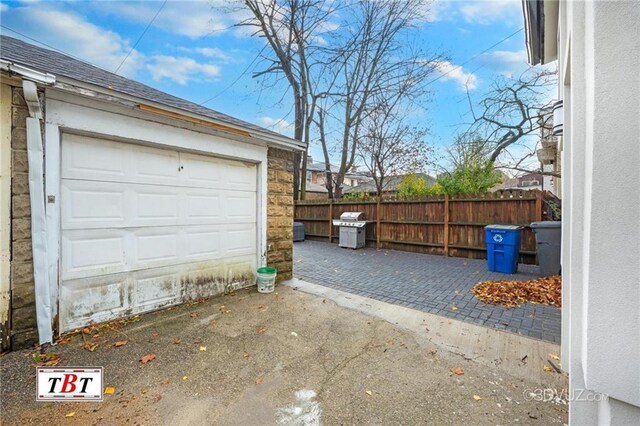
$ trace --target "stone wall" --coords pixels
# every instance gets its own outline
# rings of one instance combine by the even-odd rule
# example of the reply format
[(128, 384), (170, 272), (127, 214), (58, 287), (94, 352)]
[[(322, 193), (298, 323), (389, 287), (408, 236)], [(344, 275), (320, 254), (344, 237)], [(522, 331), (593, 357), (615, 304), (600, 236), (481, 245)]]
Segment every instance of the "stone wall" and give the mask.
[(12, 87), (12, 129), (11, 134), (12, 158), (11, 163), (12, 175), (11, 186), (12, 190), (11, 203), (12, 228), (11, 233), (11, 313), (12, 345), (13, 349), (19, 349), (33, 344), (37, 339), (34, 280), (33, 275), (31, 234), (30, 205), (28, 177), (28, 167), (26, 133), (26, 119), (29, 115), (21, 87)]
[(268, 194), (267, 217), (267, 265), (278, 268), (278, 282), (292, 278), (293, 266), (292, 258), (293, 250), (293, 152), (272, 148), (268, 149)]

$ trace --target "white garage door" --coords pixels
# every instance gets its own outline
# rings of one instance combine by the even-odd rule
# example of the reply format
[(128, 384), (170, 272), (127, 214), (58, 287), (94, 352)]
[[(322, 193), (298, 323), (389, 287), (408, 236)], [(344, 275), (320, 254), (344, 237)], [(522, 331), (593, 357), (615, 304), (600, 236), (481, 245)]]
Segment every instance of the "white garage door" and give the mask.
[(256, 201), (257, 176), (255, 164), (220, 159), (212, 157), (67, 134), (62, 138), (61, 195), (61, 245), (60, 332), (88, 324), (145, 311), (191, 299), (221, 293), (230, 286), (236, 287), (251, 283), (257, 262)]

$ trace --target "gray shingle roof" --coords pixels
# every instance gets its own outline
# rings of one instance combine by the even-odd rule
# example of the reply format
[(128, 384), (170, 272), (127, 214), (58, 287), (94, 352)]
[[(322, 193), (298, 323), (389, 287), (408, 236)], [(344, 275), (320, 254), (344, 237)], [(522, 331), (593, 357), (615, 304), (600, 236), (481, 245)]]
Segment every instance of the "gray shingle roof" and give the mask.
[(196, 114), (246, 129), (268, 134), (282, 138), (292, 139), (278, 133), (238, 119), (205, 107), (168, 94), (141, 83), (134, 81), (52, 50), (36, 46), (14, 38), (2, 35), (0, 39), (0, 55), (3, 60), (24, 66), (38, 71), (87, 83), (117, 92)]
[[(357, 193), (368, 193), (377, 192), (376, 188), (375, 181), (368, 181), (370, 182), (365, 182), (357, 186), (348, 188), (343, 192), (348, 193), (354, 192)], [(400, 175), (394, 176), (387, 177), (383, 183), (384, 187), (383, 191), (393, 192), (397, 191), (398, 186), (406, 175)], [(420, 177), (425, 179), (428, 187), (433, 185), (436, 183), (436, 179), (426, 174), (422, 173), (417, 173), (416, 176)]]

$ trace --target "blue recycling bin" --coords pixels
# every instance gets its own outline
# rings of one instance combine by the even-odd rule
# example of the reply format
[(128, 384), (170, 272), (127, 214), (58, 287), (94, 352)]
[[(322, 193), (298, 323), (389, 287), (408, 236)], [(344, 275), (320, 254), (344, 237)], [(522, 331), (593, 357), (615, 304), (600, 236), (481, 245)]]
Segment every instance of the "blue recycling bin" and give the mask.
[(489, 271), (511, 274), (515, 274), (517, 270), (522, 227), (510, 225), (489, 225), (484, 227), (487, 250), (487, 261)]

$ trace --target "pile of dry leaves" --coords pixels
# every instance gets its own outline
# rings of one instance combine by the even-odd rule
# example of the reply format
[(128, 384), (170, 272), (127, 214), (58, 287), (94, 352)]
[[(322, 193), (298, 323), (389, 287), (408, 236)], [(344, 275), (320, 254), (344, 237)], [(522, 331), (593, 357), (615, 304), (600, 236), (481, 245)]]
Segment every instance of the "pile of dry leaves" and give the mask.
[(552, 276), (550, 277), (544, 277), (527, 281), (512, 281), (508, 280), (500, 281), (489, 281), (476, 284), (471, 290), (474, 295), (481, 300), (487, 303), (499, 305), (509, 308), (517, 307), (527, 302), (531, 303), (546, 304), (561, 307), (561, 276)]

